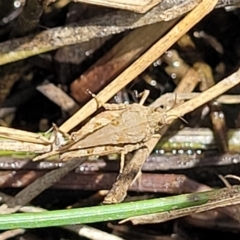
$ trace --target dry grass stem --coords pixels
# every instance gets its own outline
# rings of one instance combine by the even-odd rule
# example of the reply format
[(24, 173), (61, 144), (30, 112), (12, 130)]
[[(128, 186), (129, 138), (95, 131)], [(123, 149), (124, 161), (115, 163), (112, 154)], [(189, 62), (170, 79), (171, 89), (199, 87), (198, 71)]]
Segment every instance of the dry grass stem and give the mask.
[(240, 69), (237, 70), (237, 71), (226, 78), (212, 87), (200, 94), (194, 98), (178, 106), (173, 109), (168, 111), (166, 114), (166, 122), (170, 122), (172, 120), (185, 115), (186, 114), (192, 111), (206, 103), (216, 98), (217, 97), (230, 89), (240, 83)]
[[(202, 93), (194, 92), (190, 93), (184, 92), (180, 93), (167, 93), (163, 95), (154, 101), (154, 102), (150, 105), (154, 107), (165, 106), (171, 106), (172, 102), (173, 104), (176, 98), (177, 100), (178, 101), (189, 100), (196, 97), (200, 95)], [(229, 95), (225, 94), (216, 98), (215, 101), (216, 101), (222, 104), (240, 104), (240, 95)]]
[(126, 0), (103, 0), (75, 0), (75, 2), (82, 2), (90, 4), (101, 5), (99, 6), (113, 7), (113, 8), (129, 10), (141, 13), (144, 13), (161, 2), (163, 0), (139, 0), (132, 2), (130, 2)]

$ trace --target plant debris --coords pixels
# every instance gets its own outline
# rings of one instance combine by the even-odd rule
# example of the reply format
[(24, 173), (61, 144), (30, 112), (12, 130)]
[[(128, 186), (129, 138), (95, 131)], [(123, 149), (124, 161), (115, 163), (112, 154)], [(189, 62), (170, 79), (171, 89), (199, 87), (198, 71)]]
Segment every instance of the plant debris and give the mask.
[[(56, 234), (49, 234), (47, 229), (16, 229), (0, 233), (0, 239), (19, 238), (19, 234), (25, 238), (78, 239), (85, 237), (91, 239), (173, 239), (208, 239), (212, 234), (230, 239), (239, 239), (238, 198), (235, 192), (239, 185), (240, 139), (240, 88), (239, 13), (240, 0), (226, 1), (193, 0), (177, 1), (137, 1), (133, 4), (124, 1), (45, 1), (29, 0), (21, 1), (13, 0), (0, 3), (0, 160), (1, 214), (12, 214), (16, 212), (29, 212), (95, 206), (101, 203), (108, 204), (141, 200), (185, 193), (196, 193), (221, 188), (215, 200), (203, 204), (140, 217), (129, 218), (135, 224), (145, 224), (140, 227), (127, 224), (124, 219), (120, 225), (113, 221), (102, 222), (92, 225), (73, 225), (55, 229)], [(139, 100), (138, 94), (145, 91), (150, 92), (144, 101)], [(33, 159), (42, 159), (33, 163)], [(225, 179), (221, 176), (233, 176)]]

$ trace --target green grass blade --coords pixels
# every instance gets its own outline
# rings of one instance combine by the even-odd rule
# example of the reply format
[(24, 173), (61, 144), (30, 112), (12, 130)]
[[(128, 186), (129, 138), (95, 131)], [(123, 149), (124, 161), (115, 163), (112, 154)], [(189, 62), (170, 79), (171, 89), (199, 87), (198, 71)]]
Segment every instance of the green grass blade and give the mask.
[(19, 213), (8, 215), (0, 215), (0, 230), (19, 228), (34, 228), (54, 226), (59, 226), (77, 224), (93, 223), (97, 222), (117, 220), (135, 216), (160, 212), (183, 208), (203, 204), (209, 201), (210, 198), (216, 198), (216, 194), (220, 190), (215, 190), (215, 191), (187, 194), (170, 197), (147, 200), (113, 205), (106, 205), (74, 209), (50, 211), (35, 213)]

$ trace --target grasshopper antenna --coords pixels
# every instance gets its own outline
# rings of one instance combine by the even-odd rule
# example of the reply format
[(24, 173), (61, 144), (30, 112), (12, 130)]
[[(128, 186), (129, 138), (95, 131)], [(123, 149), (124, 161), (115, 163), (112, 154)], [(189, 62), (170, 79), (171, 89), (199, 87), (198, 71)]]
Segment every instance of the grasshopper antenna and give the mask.
[(97, 98), (96, 94), (92, 93), (89, 89), (86, 89), (87, 93), (93, 98), (94, 98), (97, 104), (97, 108), (99, 108), (103, 106), (104, 104), (101, 103)]

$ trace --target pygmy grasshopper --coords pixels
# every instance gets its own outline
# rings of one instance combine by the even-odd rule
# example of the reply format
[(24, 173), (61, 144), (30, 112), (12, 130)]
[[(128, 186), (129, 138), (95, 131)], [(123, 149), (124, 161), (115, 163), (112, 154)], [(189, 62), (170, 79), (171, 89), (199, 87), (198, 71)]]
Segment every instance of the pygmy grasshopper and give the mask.
[(164, 123), (164, 111), (160, 108), (142, 106), (149, 92), (145, 91), (139, 104), (104, 104), (105, 111), (101, 112), (87, 123), (78, 131), (72, 133), (69, 137), (69, 141), (50, 152), (38, 156), (33, 160), (37, 160), (45, 158), (55, 154), (60, 154), (60, 158), (63, 160), (67, 160), (74, 157), (81, 157), (95, 155), (100, 156), (115, 153), (121, 153), (121, 170), (123, 166), (124, 155), (137, 149), (144, 147), (144, 143), (154, 136), (159, 137), (156, 133)]

